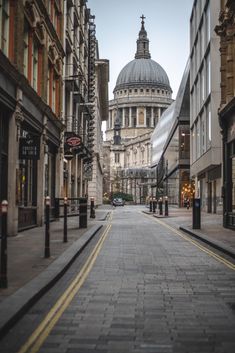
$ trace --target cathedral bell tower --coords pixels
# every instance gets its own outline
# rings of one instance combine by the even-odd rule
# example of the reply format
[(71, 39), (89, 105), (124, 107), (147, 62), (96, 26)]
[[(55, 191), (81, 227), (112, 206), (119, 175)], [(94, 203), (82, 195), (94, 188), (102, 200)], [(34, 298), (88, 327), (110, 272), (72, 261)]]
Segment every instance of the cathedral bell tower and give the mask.
[(146, 59), (150, 59), (151, 57), (149, 50), (149, 40), (147, 37), (147, 33), (144, 26), (144, 20), (145, 18), (143, 14), (140, 18), (142, 19), (141, 24), (141, 29), (139, 32), (139, 37), (137, 40), (137, 51), (135, 55), (135, 59), (139, 59), (143, 58)]

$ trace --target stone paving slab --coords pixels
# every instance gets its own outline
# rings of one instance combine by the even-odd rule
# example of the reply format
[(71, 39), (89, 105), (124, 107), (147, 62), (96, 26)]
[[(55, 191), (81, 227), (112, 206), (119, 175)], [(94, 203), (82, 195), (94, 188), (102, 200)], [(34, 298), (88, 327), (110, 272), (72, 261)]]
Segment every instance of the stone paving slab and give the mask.
[(58, 280), (82, 250), (97, 232), (101, 229), (102, 225), (94, 225), (80, 238), (61, 255), (55, 260), (42, 272), (38, 276), (34, 278), (24, 286), (0, 303), (0, 337), (30, 308), (53, 284), (57, 280)]

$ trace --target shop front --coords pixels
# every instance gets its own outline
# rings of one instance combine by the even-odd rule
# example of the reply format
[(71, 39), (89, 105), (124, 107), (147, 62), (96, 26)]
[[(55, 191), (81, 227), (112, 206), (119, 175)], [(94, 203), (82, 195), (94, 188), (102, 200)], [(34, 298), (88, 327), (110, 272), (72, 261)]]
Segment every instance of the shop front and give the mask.
[(38, 162), (40, 158), (40, 135), (34, 130), (25, 124), (24, 127), (21, 128), (19, 142), (19, 167), (17, 170), (17, 179), (16, 202), (18, 206), (18, 230), (25, 229), (37, 225), (37, 184)]

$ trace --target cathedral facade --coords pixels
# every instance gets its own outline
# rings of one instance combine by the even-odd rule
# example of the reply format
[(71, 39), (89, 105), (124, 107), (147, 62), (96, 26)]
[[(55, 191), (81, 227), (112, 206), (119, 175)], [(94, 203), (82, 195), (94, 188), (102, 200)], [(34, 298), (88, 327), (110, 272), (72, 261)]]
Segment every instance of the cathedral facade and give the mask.
[(114, 98), (109, 103), (109, 115), (107, 124), (106, 139), (104, 146), (104, 161), (105, 173), (104, 192), (112, 196), (113, 193), (120, 192), (131, 194), (135, 203), (143, 203), (147, 195), (151, 195), (151, 185), (154, 184), (156, 178), (154, 171), (150, 169), (151, 163), (151, 146), (150, 141), (151, 135), (161, 115), (173, 101), (171, 97), (172, 92), (167, 74), (161, 66), (155, 61), (151, 59), (149, 48), (149, 41), (145, 27), (144, 16), (141, 16), (141, 27), (137, 41), (137, 50), (134, 59), (125, 65), (118, 76), (114, 90)]

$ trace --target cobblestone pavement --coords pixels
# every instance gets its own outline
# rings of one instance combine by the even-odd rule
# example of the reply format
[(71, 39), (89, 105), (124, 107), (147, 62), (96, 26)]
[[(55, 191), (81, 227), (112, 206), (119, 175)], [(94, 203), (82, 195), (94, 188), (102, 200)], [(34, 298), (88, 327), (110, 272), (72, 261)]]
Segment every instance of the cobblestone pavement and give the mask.
[[(180, 237), (170, 229), (141, 213), (142, 208), (125, 206), (124, 208), (116, 208), (113, 213), (112, 226), (94, 265), (85, 282), (48, 336), (38, 352), (45, 353), (141, 353), (147, 352), (162, 353), (231, 353), (235, 351), (235, 271), (224, 263), (210, 256), (206, 251), (201, 250), (189, 241)], [(4, 353), (14, 353), (7, 348), (12, 335), (15, 339), (19, 333), (20, 323), (17, 330), (10, 332), (3, 342), (2, 348)], [(34, 315), (38, 311), (35, 306)]]

